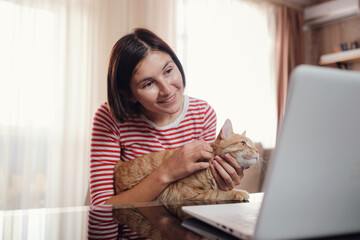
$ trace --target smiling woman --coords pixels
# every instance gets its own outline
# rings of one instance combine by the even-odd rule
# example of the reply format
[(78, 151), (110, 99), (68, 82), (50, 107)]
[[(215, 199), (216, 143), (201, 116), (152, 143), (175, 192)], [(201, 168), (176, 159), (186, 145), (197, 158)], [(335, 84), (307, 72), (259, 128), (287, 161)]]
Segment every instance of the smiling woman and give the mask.
[[(216, 122), (216, 115), (214, 111), (206, 102), (188, 97), (183, 95), (185, 80), (181, 64), (172, 50), (163, 40), (147, 29), (136, 29), (135, 31), (122, 37), (114, 46), (110, 57), (108, 77), (108, 103), (101, 106), (95, 114), (93, 132), (91, 155), (91, 195), (93, 204), (145, 201), (153, 200), (167, 185), (176, 180), (184, 177), (209, 165), (196, 160), (210, 158), (208, 152), (212, 151), (209, 143), (215, 140)], [(133, 189), (114, 196), (113, 185), (113, 169), (117, 161), (128, 161), (144, 154), (165, 149), (181, 147), (186, 144), (192, 147), (181, 148), (180, 154), (172, 156), (167, 162), (147, 177)], [(199, 151), (200, 155), (192, 154)]]
[[(232, 189), (239, 184), (243, 174), (243, 169), (231, 155), (226, 155), (224, 159), (217, 156), (217, 164), (210, 165), (209, 161), (212, 156), (213, 149), (211, 145), (215, 140), (216, 126), (217, 121), (215, 112), (207, 102), (184, 95), (185, 78), (182, 66), (176, 55), (167, 44), (151, 31), (141, 28), (124, 36), (117, 41), (112, 50), (109, 63), (108, 78), (108, 102), (101, 105), (95, 113), (92, 132), (90, 183), (90, 190), (91, 200), (94, 205), (152, 201), (170, 184), (200, 170), (210, 167), (211, 171), (221, 190), (227, 190)], [(164, 162), (132, 188), (122, 192), (114, 194), (114, 168), (118, 161), (131, 161), (137, 157), (153, 152), (163, 151), (169, 149), (178, 149), (164, 161)], [(140, 164), (131, 174), (138, 175), (142, 173)], [(148, 161), (144, 164), (153, 164), (156, 162)]]

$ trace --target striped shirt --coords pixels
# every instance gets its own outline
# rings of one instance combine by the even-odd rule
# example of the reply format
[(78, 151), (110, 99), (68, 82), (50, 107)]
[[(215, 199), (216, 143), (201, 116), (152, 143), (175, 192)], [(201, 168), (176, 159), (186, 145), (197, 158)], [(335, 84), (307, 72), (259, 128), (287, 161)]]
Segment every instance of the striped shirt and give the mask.
[[(134, 117), (122, 123), (117, 122), (111, 115), (109, 111), (106, 103), (102, 104), (95, 113), (93, 124), (91, 144), (90, 183), (90, 192), (92, 205), (99, 205), (104, 204), (107, 199), (114, 196), (113, 173), (116, 162), (120, 160), (124, 161), (128, 161), (148, 153), (181, 147), (187, 143), (202, 139), (210, 143), (215, 140), (216, 130), (216, 113), (207, 102), (184, 95), (184, 106), (181, 114), (176, 121), (166, 126), (162, 127), (157, 126), (144, 116)], [(108, 227), (109, 233), (114, 231), (117, 225)], [(91, 224), (91, 219), (89, 216), (89, 224)], [(104, 216), (104, 222), (108, 220)]]

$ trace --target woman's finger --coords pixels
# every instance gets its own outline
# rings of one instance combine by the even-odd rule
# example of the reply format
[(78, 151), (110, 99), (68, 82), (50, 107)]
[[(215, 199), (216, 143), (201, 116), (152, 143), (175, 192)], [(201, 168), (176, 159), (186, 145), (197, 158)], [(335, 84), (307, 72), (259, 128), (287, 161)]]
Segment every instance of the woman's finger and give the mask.
[(197, 141), (195, 146), (194, 147), (192, 151), (192, 154), (195, 156), (196, 160), (197, 161), (205, 159), (208, 160), (212, 158), (212, 155), (213, 149), (209, 144), (202, 140), (198, 141)]
[(222, 165), (222, 164), (219, 163), (219, 161), (224, 161), (222, 160), (218, 156), (214, 159), (213, 164), (214, 162), (214, 166), (218, 173), (221, 177), (221, 178), (224, 182), (226, 186), (230, 188), (234, 188), (235, 187), (234, 182), (231, 175), (226, 171)]
[(218, 156), (217, 155), (215, 159), (217, 160), (217, 161), (232, 178), (233, 178), (237, 176), (238, 176), (236, 169), (226, 161), (222, 158)]
[(215, 163), (213, 162), (214, 163), (210, 165), (210, 169), (212, 174), (216, 181), (220, 189), (224, 190), (228, 190), (224, 187), (226, 187), (226, 184), (225, 183), (215, 168)]
[[(243, 172), (241, 167), (236, 161), (235, 167), (228, 162), (229, 160), (227, 159), (228, 161), (226, 161), (223, 159), (217, 156), (216, 158), (217, 160), (225, 170), (231, 178), (232, 181), (231, 186), (234, 186), (239, 185), (243, 176)], [(227, 157), (234, 158), (230, 155), (226, 156), (224, 157)], [(231, 160), (233, 159), (229, 159)]]
[(242, 168), (235, 158), (229, 154), (226, 154), (225, 156), (225, 160), (235, 169), (238, 176), (242, 177), (243, 175), (243, 170)]

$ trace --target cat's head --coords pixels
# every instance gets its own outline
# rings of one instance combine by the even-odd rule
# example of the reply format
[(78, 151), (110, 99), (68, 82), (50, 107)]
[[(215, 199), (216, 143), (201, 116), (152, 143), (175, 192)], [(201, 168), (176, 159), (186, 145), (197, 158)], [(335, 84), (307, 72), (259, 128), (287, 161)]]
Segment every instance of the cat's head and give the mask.
[(248, 168), (254, 164), (259, 160), (259, 151), (255, 147), (254, 143), (247, 137), (245, 132), (241, 134), (237, 134), (233, 132), (232, 124), (228, 118), (224, 124), (215, 142), (216, 147), (215, 154), (224, 157), (227, 152), (234, 157), (240, 165), (244, 168)]

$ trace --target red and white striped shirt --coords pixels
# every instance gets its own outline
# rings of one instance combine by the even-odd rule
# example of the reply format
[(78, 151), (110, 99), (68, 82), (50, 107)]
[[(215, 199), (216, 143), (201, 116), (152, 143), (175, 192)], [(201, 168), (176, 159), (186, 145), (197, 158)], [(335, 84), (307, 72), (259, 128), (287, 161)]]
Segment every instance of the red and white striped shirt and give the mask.
[[(104, 204), (107, 199), (114, 196), (113, 177), (113, 173), (117, 160), (128, 161), (148, 153), (181, 147), (185, 144), (193, 141), (202, 139), (210, 143), (215, 140), (216, 130), (216, 113), (207, 102), (197, 99), (184, 95), (184, 106), (181, 114), (175, 122), (163, 127), (158, 127), (144, 116), (134, 117), (122, 123), (117, 122), (110, 114), (107, 104), (105, 103), (99, 107), (95, 114), (92, 131), (91, 148), (90, 181), (90, 192), (92, 205), (97, 205)], [(108, 229), (110, 233), (115, 229)]]

